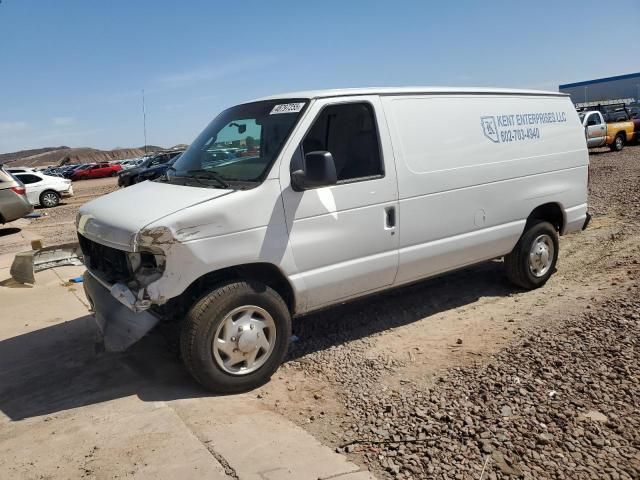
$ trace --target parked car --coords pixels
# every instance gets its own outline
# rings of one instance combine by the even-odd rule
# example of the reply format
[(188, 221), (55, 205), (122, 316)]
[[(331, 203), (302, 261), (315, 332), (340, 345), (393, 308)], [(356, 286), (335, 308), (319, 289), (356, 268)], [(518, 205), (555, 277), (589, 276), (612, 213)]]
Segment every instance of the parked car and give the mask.
[(166, 172), (175, 162), (181, 155), (177, 155), (166, 163), (153, 166), (143, 170), (138, 174), (137, 179), (137, 183), (147, 180), (153, 180), (163, 176)]
[(74, 174), (79, 171), (87, 168), (93, 164), (72, 164), (70, 165), (66, 165), (61, 167), (60, 171), (61, 175), (65, 178), (71, 179)]
[(50, 208), (59, 205), (61, 198), (73, 196), (73, 189), (71, 180), (47, 175), (37, 172), (32, 172), (28, 173), (18, 173), (13, 175), (23, 183), (26, 189), (27, 198), (32, 205)]
[[(506, 275), (516, 286), (530, 290), (543, 286), (555, 271), (559, 248), (558, 236), (586, 228), (590, 217), (587, 211), (588, 153), (580, 120), (569, 97), (560, 93), (519, 90), (452, 88), (320, 90), (272, 97), (231, 107), (216, 117), (173, 165), (164, 182), (146, 182), (97, 198), (79, 208), (77, 228), (86, 264), (84, 285), (107, 349), (125, 349), (160, 321), (181, 321), (181, 355), (189, 372), (207, 389), (220, 392), (241, 392), (266, 382), (284, 358), (290, 339), (292, 317), (488, 260), (504, 257)], [(230, 144), (255, 146), (255, 155), (240, 157), (206, 168), (211, 151)]]
[(58, 167), (48, 167), (42, 171), (40, 172), (46, 175), (53, 176), (60, 178), (64, 178), (62, 174), (60, 172), (60, 168)]
[(628, 107), (628, 109), (629, 115), (631, 119), (636, 120), (640, 120), (640, 106), (634, 105), (632, 105)]
[(169, 161), (182, 153), (182, 151), (169, 151), (165, 152), (160, 152), (144, 159), (137, 167), (130, 168), (123, 171), (119, 174), (118, 185), (122, 187), (126, 187), (138, 182), (138, 175), (143, 171), (147, 169), (166, 164)]
[(627, 142), (640, 139), (640, 119), (629, 120), (626, 116), (626, 120), (607, 123), (603, 115), (600, 111), (587, 111), (579, 114), (584, 129), (588, 148), (608, 146), (613, 151), (621, 151)]
[(112, 165), (108, 163), (99, 163), (75, 170), (71, 176), (71, 180), (96, 179), (94, 178), (114, 177), (123, 169), (120, 165)]
[(26, 190), (23, 184), (10, 173), (6, 171), (0, 163), (0, 223), (4, 224), (23, 217), (33, 211), (33, 207), (26, 198)]
[(143, 158), (139, 158), (137, 159), (133, 159), (125, 161), (121, 163), (123, 170), (126, 170), (137, 167), (143, 163), (145, 159)]

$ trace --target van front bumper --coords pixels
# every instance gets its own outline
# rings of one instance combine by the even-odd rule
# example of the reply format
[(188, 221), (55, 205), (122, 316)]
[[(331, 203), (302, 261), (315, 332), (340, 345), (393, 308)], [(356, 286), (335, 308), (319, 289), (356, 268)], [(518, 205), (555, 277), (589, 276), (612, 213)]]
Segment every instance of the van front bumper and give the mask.
[(135, 311), (127, 307), (113, 296), (111, 292), (88, 271), (83, 274), (83, 284), (86, 295), (91, 305), (98, 328), (102, 336), (106, 351), (119, 352), (124, 351), (143, 337), (158, 323), (159, 318), (146, 311)]

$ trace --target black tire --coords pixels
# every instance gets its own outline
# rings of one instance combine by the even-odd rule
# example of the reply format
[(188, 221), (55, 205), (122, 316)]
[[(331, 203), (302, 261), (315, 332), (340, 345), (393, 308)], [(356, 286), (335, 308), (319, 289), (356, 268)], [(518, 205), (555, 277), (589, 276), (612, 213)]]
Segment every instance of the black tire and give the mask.
[(109, 176), (111, 177), (115, 177), (119, 174), (115, 171), (114, 171), (112, 172), (111, 172)]
[[(557, 262), (559, 249), (558, 234), (556, 230), (551, 223), (538, 220), (528, 222), (524, 232), (512, 251), (504, 259), (505, 269), (507, 277), (511, 282), (518, 286), (528, 290), (538, 288), (544, 285), (555, 270)], [(535, 241), (542, 235), (548, 236), (553, 244), (553, 252), (550, 265), (544, 274), (538, 276), (533, 273), (530, 264), (530, 254)]]
[(58, 206), (60, 202), (60, 195), (56, 191), (50, 190), (46, 190), (41, 193), (39, 198), (39, 202), (42, 207), (47, 208), (52, 208)]
[(625, 141), (623, 134), (619, 133), (618, 133), (615, 138), (613, 143), (610, 146), (611, 151), (615, 151), (617, 152), (621, 151), (624, 147)]
[[(271, 288), (259, 282), (251, 281), (234, 281), (219, 285), (193, 305), (183, 322), (180, 338), (180, 348), (183, 361), (188, 371), (205, 389), (218, 393), (236, 393), (248, 391), (266, 383), (282, 362), (286, 354), (291, 333), (291, 317), (287, 306), (281, 297)], [(217, 330), (227, 315), (235, 309), (247, 305), (257, 306), (269, 313), (274, 321), (276, 334), (273, 349), (263, 365), (253, 372), (240, 375), (227, 372), (215, 360), (213, 350), (213, 343)]]

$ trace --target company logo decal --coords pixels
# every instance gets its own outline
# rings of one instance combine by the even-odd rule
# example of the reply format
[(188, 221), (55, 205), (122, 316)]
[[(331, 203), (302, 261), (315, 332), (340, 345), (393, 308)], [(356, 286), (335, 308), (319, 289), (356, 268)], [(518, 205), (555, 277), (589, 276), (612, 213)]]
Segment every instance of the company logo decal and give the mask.
[(499, 144), (499, 139), (497, 127), (495, 117), (491, 116), (484, 116), (480, 118), (483, 130), (484, 135), (492, 141)]

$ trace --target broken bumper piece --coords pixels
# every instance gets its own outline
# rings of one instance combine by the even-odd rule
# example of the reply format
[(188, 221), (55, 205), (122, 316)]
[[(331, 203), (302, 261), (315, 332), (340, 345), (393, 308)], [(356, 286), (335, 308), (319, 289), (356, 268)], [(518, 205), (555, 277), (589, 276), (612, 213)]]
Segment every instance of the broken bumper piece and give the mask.
[(90, 272), (86, 271), (84, 275), (83, 285), (94, 312), (95, 319), (103, 338), (105, 349), (112, 352), (122, 352), (142, 338), (158, 323), (159, 319), (147, 311), (134, 311), (113, 296), (112, 292), (94, 277)]
[(11, 276), (18, 282), (31, 284), (35, 284), (35, 273), (50, 268), (66, 265), (83, 265), (82, 257), (82, 253), (77, 243), (73, 243), (43, 248), (19, 253), (15, 255), (10, 271)]

